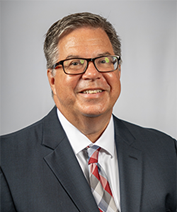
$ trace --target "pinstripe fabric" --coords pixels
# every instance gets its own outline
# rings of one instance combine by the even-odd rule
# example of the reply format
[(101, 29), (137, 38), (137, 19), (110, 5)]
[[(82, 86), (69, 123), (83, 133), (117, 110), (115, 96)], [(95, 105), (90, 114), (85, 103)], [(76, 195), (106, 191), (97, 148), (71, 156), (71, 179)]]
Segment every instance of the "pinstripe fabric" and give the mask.
[(104, 171), (98, 162), (98, 155), (101, 148), (95, 145), (92, 146), (87, 148), (88, 156), (89, 175), (90, 185), (91, 189), (97, 203), (100, 212), (118, 212), (118, 210), (116, 207), (112, 193), (110, 188), (109, 183), (107, 180), (106, 173), (105, 175)]

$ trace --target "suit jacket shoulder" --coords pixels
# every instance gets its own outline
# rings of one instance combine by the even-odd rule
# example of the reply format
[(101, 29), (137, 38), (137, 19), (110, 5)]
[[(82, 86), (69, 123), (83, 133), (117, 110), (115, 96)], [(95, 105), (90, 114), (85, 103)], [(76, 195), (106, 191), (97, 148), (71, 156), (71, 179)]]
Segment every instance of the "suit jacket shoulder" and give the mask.
[[(173, 149), (177, 149), (177, 142), (175, 139), (168, 135), (162, 132), (155, 129), (142, 127), (138, 125), (122, 120), (115, 117), (114, 116), (115, 124), (115, 129), (117, 125), (117, 130), (116, 130), (119, 135), (125, 138), (132, 140), (131, 138), (133, 138), (137, 141), (141, 140), (144, 146), (144, 142), (147, 143), (149, 144), (147, 145), (153, 145), (157, 144), (163, 146), (169, 147), (170, 145)], [(139, 146), (139, 143), (138, 144)]]
[(17, 132), (2, 136), (1, 139), (1, 168), (0, 172), (1, 180), (1, 200), (0, 211), (5, 212), (9, 211), (13, 212), (19, 211), (32, 212), (56, 212), (61, 211), (66, 212), (70, 211), (75, 212), (99, 212), (98, 208), (93, 197), (89, 186), (85, 178), (79, 165), (65, 133), (58, 119), (56, 111), (56, 107), (54, 107), (52, 111), (45, 117), (36, 123)]
[(147, 129), (119, 119), (114, 117), (115, 131), (115, 136), (119, 166), (120, 187), (121, 193), (121, 203), (123, 211), (133, 211), (160, 211), (171, 211), (175, 212), (177, 208), (177, 161), (176, 140), (167, 135), (154, 129)]

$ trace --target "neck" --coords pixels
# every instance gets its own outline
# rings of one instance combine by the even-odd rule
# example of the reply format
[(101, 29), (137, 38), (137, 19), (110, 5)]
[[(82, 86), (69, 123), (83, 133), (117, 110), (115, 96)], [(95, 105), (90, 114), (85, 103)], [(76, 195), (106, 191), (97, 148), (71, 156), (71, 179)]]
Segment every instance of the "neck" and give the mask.
[[(80, 119), (77, 125), (77, 122), (75, 126), (76, 127), (93, 143), (97, 141), (104, 131), (109, 123), (111, 116), (110, 114), (108, 117), (103, 116), (95, 117), (83, 117), (81, 121)], [(73, 126), (75, 124), (74, 122)], [(82, 123), (82, 125), (79, 124)]]
[(60, 110), (60, 111), (71, 124), (73, 125), (89, 139), (93, 143), (97, 141), (104, 131), (109, 123), (112, 114), (112, 110), (109, 114), (105, 114), (93, 117), (92, 115), (92, 117), (81, 115), (83, 116), (75, 116), (72, 114), (62, 113), (64, 112)]

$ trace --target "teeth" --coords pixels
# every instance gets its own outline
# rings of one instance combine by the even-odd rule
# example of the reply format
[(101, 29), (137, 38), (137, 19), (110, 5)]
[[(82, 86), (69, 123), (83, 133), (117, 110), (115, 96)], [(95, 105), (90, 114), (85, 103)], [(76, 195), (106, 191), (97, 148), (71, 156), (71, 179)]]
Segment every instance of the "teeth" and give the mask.
[(102, 92), (102, 90), (86, 90), (82, 92), (85, 94), (93, 94)]

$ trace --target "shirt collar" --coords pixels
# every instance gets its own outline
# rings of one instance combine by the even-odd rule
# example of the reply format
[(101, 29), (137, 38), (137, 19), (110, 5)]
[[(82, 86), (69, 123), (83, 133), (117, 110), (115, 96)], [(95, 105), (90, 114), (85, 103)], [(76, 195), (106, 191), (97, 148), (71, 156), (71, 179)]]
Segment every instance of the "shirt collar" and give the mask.
[[(88, 146), (93, 144), (87, 137), (83, 134), (74, 126), (65, 118), (61, 112), (57, 109), (57, 114), (59, 119), (66, 134), (75, 153), (76, 154), (77, 154), (81, 151)], [(109, 123), (107, 127), (103, 133), (100, 137), (94, 144), (100, 146), (102, 148), (108, 152), (113, 158), (114, 154), (114, 147), (115, 149), (114, 140), (114, 129), (113, 118), (112, 115)]]

